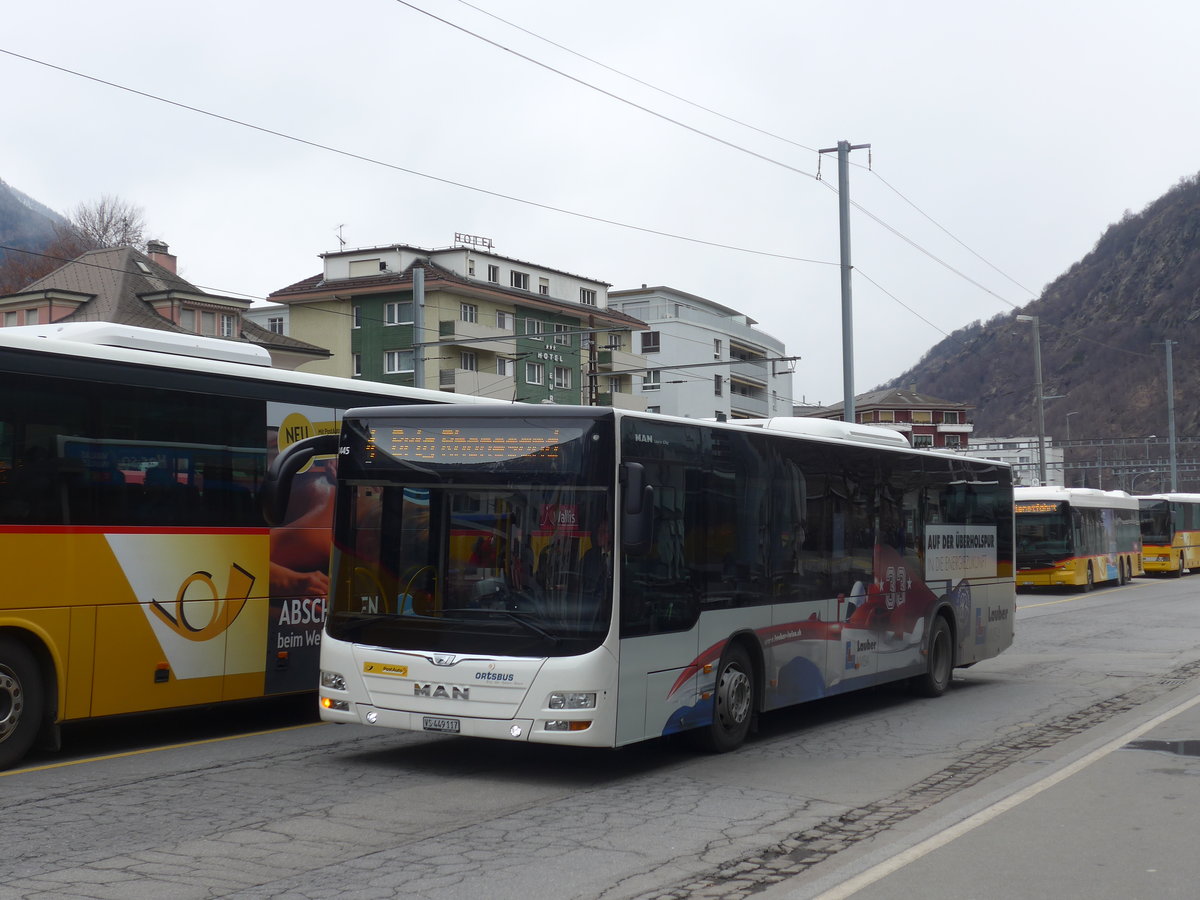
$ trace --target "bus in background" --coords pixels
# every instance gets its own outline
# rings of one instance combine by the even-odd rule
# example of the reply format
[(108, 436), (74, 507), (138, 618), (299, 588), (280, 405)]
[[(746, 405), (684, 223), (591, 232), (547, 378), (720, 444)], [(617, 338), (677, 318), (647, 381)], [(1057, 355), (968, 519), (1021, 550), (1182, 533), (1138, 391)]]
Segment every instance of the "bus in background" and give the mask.
[(327, 589), (334, 476), (333, 459), (317, 460), (301, 475), (278, 527), (267, 527), (258, 503), (269, 461), (298, 439), (339, 431), (342, 410), (367, 403), (441, 403), (453, 398), (443, 393), (273, 369), (265, 350), (245, 343), (104, 323), (0, 328), (0, 536), (0, 768), (14, 765), (36, 741), (54, 747), (60, 722), (315, 689)]
[(1143, 574), (1138, 500), (1125, 492), (1047, 486), (1043, 487), (1019, 487), (1014, 490), (1014, 508), (1016, 528), (1017, 588), (1070, 587), (1090, 591), (1097, 582), (1113, 582), (1124, 585), (1133, 577)]
[(1179, 577), (1200, 566), (1200, 494), (1178, 493), (1164, 493), (1139, 496), (1144, 569), (1147, 574), (1167, 574)]
[(709, 423), (601, 408), (545, 406), (523, 409), (442, 408), (432, 417), (417, 407), (361, 409), (346, 413), (340, 442), (325, 436), (292, 446), (272, 467), (273, 490), (286, 497), (290, 475), (312, 456), (337, 451), (339, 464), (330, 610), (321, 647), (320, 715), (327, 721), (523, 741), (609, 748), (686, 730), (713, 751), (732, 750), (744, 740), (757, 713), (887, 682), (907, 680), (920, 693), (936, 697), (948, 688), (953, 670), (995, 656), (1012, 643), (1014, 612), (1011, 471), (1002, 463), (916, 450), (893, 431), (824, 420), (779, 418), (753, 423)]

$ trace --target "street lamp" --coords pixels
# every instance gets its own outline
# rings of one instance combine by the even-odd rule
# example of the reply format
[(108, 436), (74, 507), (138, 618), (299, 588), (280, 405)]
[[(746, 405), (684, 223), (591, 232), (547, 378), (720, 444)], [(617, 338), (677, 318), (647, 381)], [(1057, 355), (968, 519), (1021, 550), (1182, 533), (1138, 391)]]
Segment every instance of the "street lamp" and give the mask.
[(1044, 411), (1044, 404), (1041, 359), (1039, 321), (1038, 316), (1018, 315), (1015, 320), (1022, 322), (1030, 322), (1032, 326), (1034, 350), (1035, 386), (1036, 395), (1038, 447), (1038, 461), (1039, 481), (1041, 485), (1046, 485), (1045, 440)]

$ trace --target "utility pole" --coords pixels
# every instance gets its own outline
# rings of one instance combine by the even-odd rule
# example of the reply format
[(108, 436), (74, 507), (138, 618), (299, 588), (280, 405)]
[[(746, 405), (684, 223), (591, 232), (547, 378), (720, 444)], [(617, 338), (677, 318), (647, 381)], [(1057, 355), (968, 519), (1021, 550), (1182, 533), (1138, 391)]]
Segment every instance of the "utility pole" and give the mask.
[(1036, 316), (1018, 315), (1015, 320), (1031, 322), (1034, 348), (1035, 391), (1037, 420), (1039, 483), (1045, 485), (1047, 481), (1045, 455), (1044, 396), (1043, 389), (1040, 343), (1039, 318)]
[(1168, 429), (1170, 480), (1170, 490), (1174, 492), (1178, 491), (1178, 483), (1174, 399), (1172, 347), (1176, 342), (1169, 340), (1164, 340), (1167, 389)]
[(853, 361), (853, 330), (851, 280), (851, 263), (849, 217), (849, 151), (870, 148), (870, 144), (851, 145), (848, 141), (839, 141), (836, 147), (819, 150), (820, 154), (836, 152), (838, 157), (839, 228), (840, 234), (842, 331), (843, 361), (844, 422), (855, 422), (855, 403)]

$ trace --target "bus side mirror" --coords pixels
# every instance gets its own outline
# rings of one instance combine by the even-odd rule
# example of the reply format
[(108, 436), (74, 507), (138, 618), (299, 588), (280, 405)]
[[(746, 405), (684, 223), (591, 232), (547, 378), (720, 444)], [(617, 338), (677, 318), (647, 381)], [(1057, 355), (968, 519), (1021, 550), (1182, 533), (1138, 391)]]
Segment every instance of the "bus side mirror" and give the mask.
[(269, 469), (260, 494), (260, 506), (263, 517), (267, 524), (274, 527), (282, 524), (287, 510), (293, 480), (296, 474), (318, 456), (337, 456), (339, 444), (339, 436), (335, 434), (324, 434), (303, 439), (292, 444), (276, 456)]
[(654, 490), (653, 486), (645, 483), (645, 472), (643, 464), (630, 462), (622, 465), (620, 478), (623, 489), (622, 522), (622, 547), (625, 552), (632, 555), (644, 555), (650, 550), (653, 537), (653, 524)]

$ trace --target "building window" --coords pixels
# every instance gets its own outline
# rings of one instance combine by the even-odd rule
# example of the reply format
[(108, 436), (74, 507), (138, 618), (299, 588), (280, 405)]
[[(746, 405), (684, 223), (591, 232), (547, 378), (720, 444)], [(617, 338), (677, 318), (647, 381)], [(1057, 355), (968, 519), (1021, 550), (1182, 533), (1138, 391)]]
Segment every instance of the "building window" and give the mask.
[(228, 338), (236, 336), (236, 317), (228, 314), (222, 314), (219, 319), (220, 329), (220, 336)]
[(642, 387), (643, 391), (656, 391), (661, 389), (661, 372), (657, 371), (650, 371), (644, 375)]
[(722, 339), (714, 339), (714, 359), (719, 360), (723, 359), (722, 352), (723, 354)]
[(571, 326), (563, 324), (555, 324), (553, 342), (558, 345), (567, 346), (571, 346)]
[(550, 295), (550, 286), (548, 278), (540, 277), (539, 280), (539, 293), (543, 295)]
[(932, 424), (932, 411), (928, 410), (911, 410), (911, 420), (913, 423)]
[(714, 376), (714, 394), (717, 396), (722, 396), (723, 392), (723, 375), (718, 374)]
[(195, 311), (187, 308), (180, 309), (179, 323), (181, 327), (190, 332), (197, 332)]
[(410, 301), (392, 302), (385, 304), (385, 325), (409, 324), (413, 324), (413, 303)]
[(201, 312), (201, 333), (205, 335), (216, 336), (216, 314), (213, 312)]
[(478, 319), (478, 308), (476, 305), (467, 303), (460, 303), (460, 321), (467, 323), (476, 323)]
[(513, 313), (499, 310), (496, 314), (496, 327), (501, 330), (509, 331), (513, 331), (515, 326), (515, 317)]
[(959, 413), (958, 411), (945, 411), (943, 414), (943, 424), (960, 424)]
[(352, 309), (352, 328), (360, 328), (362, 324), (362, 310), (361, 306), (354, 306)]
[(353, 278), (374, 275), (386, 269), (386, 264), (377, 258), (365, 260), (354, 260), (349, 263), (349, 277)]
[(609, 393), (620, 393), (622, 390), (622, 380), (620, 376), (610, 376), (608, 380)]
[(460, 368), (469, 371), (478, 371), (478, 363), (477, 354), (472, 351), (462, 351), (460, 354)]
[(499, 283), (499, 266), (497, 265), (489, 264), (487, 268), (487, 281), (494, 283)]
[(648, 353), (656, 353), (660, 351), (660, 332), (657, 331), (641, 332), (641, 351), (643, 354)]
[(594, 289), (580, 288), (579, 291), (579, 302), (584, 305), (595, 306), (597, 305), (597, 293)]
[(572, 386), (572, 372), (570, 368), (559, 366), (555, 366), (553, 371), (554, 385), (555, 389), (569, 390)]
[(539, 320), (531, 318), (527, 318), (525, 332), (528, 335), (535, 335), (543, 333), (543, 323)]
[(362, 375), (361, 354), (355, 352), (352, 356), (352, 374), (357, 377)]
[(524, 290), (529, 290), (529, 274), (515, 270), (510, 271), (510, 283), (512, 287)]
[(284, 333), (284, 319), (281, 315), (277, 317), (268, 317), (267, 322), (267, 330), (272, 333), (283, 335)]
[(608, 337), (608, 349), (616, 351), (620, 351), (624, 350), (624, 335), (617, 333), (610, 333)]
[(526, 383), (536, 385), (540, 385), (544, 383), (544, 363), (526, 362)]
[(880, 422), (886, 422), (890, 423), (895, 421), (895, 415), (894, 410), (878, 410), (875, 415), (875, 421)]
[(468, 275), (470, 278), (475, 276), (475, 259), (467, 259)]
[(662, 411), (660, 406), (647, 406), (646, 411), (653, 414), (658, 414)]
[(929, 434), (912, 434), (912, 443), (914, 447), (921, 448), (928, 448), (933, 446), (933, 436)]
[(412, 350), (386, 351), (384, 368), (385, 374), (393, 374), (410, 373), (414, 371), (414, 354)]
[(959, 449), (961, 446), (961, 436), (956, 434), (949, 434), (945, 436), (945, 446), (948, 448)]
[(501, 376), (511, 377), (515, 377), (515, 360), (502, 357), (497, 357), (497, 374)]

